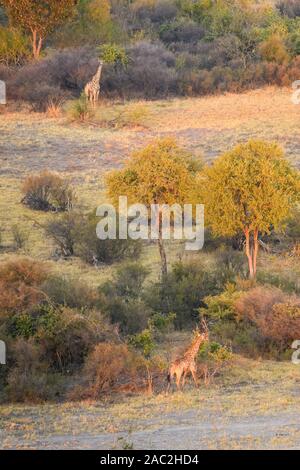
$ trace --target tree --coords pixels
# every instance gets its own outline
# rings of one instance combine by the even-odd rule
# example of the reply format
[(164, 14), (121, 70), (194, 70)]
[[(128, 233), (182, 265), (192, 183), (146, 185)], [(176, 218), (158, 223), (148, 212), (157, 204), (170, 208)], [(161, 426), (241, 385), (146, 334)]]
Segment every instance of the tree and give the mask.
[(57, 26), (61, 24), (72, 16), (74, 15), (76, 0), (17, 0), (2, 0), (2, 4), (5, 6), (7, 14), (11, 23), (15, 26), (20, 27), (27, 32), (31, 33), (32, 37), (32, 47), (33, 55), (36, 60), (39, 57), (43, 43), (48, 34), (52, 32), (55, 28)]
[(128, 160), (123, 169), (110, 172), (107, 177), (108, 194), (111, 200), (116, 204), (119, 196), (127, 196), (129, 203), (140, 203), (145, 205), (149, 208), (151, 204), (156, 204), (160, 206), (157, 212), (158, 238), (158, 243), (162, 266), (162, 273), (164, 276), (167, 272), (167, 262), (162, 233), (162, 211), (161, 205), (166, 204), (181, 204), (185, 202), (192, 202), (193, 189), (196, 187), (196, 167), (190, 157), (185, 151), (178, 147), (174, 140), (169, 138), (160, 139), (140, 150), (133, 153)]
[(205, 169), (203, 173), (203, 200), (205, 204), (205, 216), (215, 236), (233, 236), (243, 231), (245, 238), (245, 250), (248, 261), (250, 278), (254, 278), (256, 274), (259, 243), (259, 234), (270, 233), (271, 228), (278, 229), (282, 227), (296, 201), (300, 199), (300, 186), (299, 171), (293, 169), (285, 158), (281, 149), (276, 143), (268, 143), (261, 141), (250, 140), (248, 143), (239, 145), (216, 160), (212, 166)]

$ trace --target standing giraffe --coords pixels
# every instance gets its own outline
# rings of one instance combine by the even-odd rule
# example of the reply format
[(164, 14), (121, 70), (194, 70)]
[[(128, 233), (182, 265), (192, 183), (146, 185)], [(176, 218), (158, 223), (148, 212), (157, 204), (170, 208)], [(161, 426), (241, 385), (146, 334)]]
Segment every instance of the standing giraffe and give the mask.
[(178, 389), (180, 389), (180, 383), (182, 377), (182, 388), (185, 382), (185, 378), (188, 372), (191, 372), (193, 378), (197, 388), (196, 368), (195, 357), (199, 349), (201, 344), (209, 340), (209, 334), (206, 323), (203, 321), (202, 323), (204, 327), (204, 332), (202, 333), (198, 330), (196, 330), (195, 337), (190, 346), (181, 358), (176, 359), (170, 366), (168, 376), (167, 375), (168, 382), (168, 386), (167, 391), (169, 391), (171, 385), (171, 381), (174, 375), (176, 376), (176, 384)]
[(102, 62), (100, 59), (98, 68), (96, 73), (93, 77), (91, 81), (87, 83), (84, 89), (85, 94), (89, 102), (95, 107), (97, 102), (99, 98), (100, 90), (100, 82), (102, 69), (103, 65), (103, 60)]

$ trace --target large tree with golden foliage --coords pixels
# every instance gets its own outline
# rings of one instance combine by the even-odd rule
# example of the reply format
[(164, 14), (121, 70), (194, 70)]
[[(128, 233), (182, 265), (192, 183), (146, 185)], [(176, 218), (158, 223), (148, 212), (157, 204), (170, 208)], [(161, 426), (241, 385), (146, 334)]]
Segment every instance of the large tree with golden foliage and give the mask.
[[(107, 177), (107, 183), (108, 195), (113, 202), (117, 205), (119, 196), (127, 196), (129, 203), (140, 203), (150, 207), (151, 204), (163, 205), (182, 204), (186, 202), (192, 203), (194, 199), (194, 192), (196, 189), (196, 177), (197, 163), (190, 156), (187, 152), (180, 148), (173, 139), (167, 138), (159, 139), (142, 149), (134, 152), (126, 162), (123, 169), (110, 172)], [(166, 255), (163, 243), (161, 222), (162, 214), (160, 210), (158, 214), (158, 221), (159, 231), (158, 243), (162, 266), (162, 273), (164, 276), (167, 272), (167, 264)]]
[(7, 14), (11, 23), (15, 26), (19, 27), (32, 35), (32, 49), (34, 58), (39, 58), (43, 43), (48, 34), (52, 32), (54, 28), (73, 16), (75, 10), (76, 0), (1, 0), (0, 3), (4, 5)]
[(261, 141), (251, 140), (247, 143), (238, 145), (232, 150), (227, 152), (216, 160), (212, 166), (205, 169), (203, 173), (202, 188), (203, 201), (205, 205), (205, 216), (215, 236), (233, 236), (241, 232), (245, 235), (245, 249), (248, 261), (250, 278), (255, 277), (257, 268), (257, 258), (259, 246), (259, 234), (268, 234), (272, 228), (277, 229), (282, 227), (292, 208), (300, 198), (300, 186), (299, 171), (293, 168), (285, 158), (282, 149), (275, 143), (269, 143)]

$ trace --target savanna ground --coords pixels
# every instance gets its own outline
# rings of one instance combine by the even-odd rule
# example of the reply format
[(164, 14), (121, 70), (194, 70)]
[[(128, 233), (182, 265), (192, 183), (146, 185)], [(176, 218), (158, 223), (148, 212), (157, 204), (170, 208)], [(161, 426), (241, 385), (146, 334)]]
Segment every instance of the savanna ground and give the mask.
[[(77, 194), (78, 203), (89, 211), (104, 201), (104, 185), (103, 176), (107, 170), (120, 166), (128, 154), (158, 136), (173, 135), (180, 144), (209, 161), (238, 142), (254, 138), (277, 141), (283, 146), (288, 157), (295, 166), (300, 167), (300, 107), (292, 103), (290, 89), (265, 88), (238, 95), (228, 94), (220, 96), (125, 104), (103, 104), (92, 119), (85, 124), (71, 123), (66, 117), (48, 118), (43, 114), (19, 112), (0, 114), (0, 222), (3, 233), (4, 244), (10, 245), (10, 227), (19, 224), (28, 233), (28, 241), (23, 251), (35, 258), (47, 260), (52, 269), (73, 276), (93, 285), (111, 276), (114, 267), (93, 268), (76, 259), (68, 260), (53, 260), (53, 249), (39, 225), (48, 215), (30, 211), (22, 205), (20, 187), (24, 176), (45, 169), (55, 170), (71, 178)], [(165, 448), (300, 448), (300, 425), (297, 418), (300, 408), (300, 369), (289, 362), (252, 361), (237, 358), (236, 363), (210, 387), (202, 387), (198, 390), (188, 386), (185, 392), (177, 392), (168, 396), (161, 394), (152, 396), (128, 397), (115, 402), (94, 403), (90, 402), (32, 406), (12, 405), (0, 407), (0, 435), (2, 448)], [(299, 260), (265, 253), (259, 259), (265, 270), (300, 276)], [(150, 245), (144, 249), (142, 262), (149, 266), (154, 278), (160, 268), (157, 247)], [(140, 116), (129, 126), (113, 127), (105, 124), (123, 112)], [(184, 255), (183, 246), (168, 246), (169, 263)], [(192, 256), (201, 256), (207, 263), (211, 262), (211, 253), (201, 252)], [(2, 260), (9, 255), (2, 253)]]
[(300, 448), (300, 426), (299, 422), (300, 402), (300, 372), (297, 366), (290, 363), (277, 363), (270, 361), (256, 362), (238, 358), (236, 362), (223, 376), (221, 381), (207, 387), (201, 386), (198, 390), (187, 385), (186, 390), (168, 395), (162, 394), (151, 396), (128, 397), (114, 403), (104, 402), (84, 402), (80, 403), (48, 404), (36, 406), (12, 405), (1, 407), (0, 431), (1, 447), (5, 449), (15, 448), (20, 449), (167, 449), (289, 449)]

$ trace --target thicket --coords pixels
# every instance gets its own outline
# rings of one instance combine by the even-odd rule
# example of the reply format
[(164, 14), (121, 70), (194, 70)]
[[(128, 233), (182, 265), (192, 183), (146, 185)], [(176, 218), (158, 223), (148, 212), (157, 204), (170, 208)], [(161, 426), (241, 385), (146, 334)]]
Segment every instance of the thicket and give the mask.
[[(60, 25), (47, 39), (42, 58), (38, 62), (26, 62), (28, 49), (22, 33), (3, 19), (1, 33), (4, 39), (0, 51), (0, 62), (10, 67), (20, 64), (8, 80), (8, 95), (11, 99), (28, 101), (37, 109), (46, 109), (49, 100), (59, 100), (74, 96), (79, 96), (85, 84), (96, 71), (98, 57), (103, 56), (105, 63), (102, 78), (102, 95), (110, 97), (131, 98), (135, 97), (155, 98), (173, 95), (199, 95), (227, 91), (238, 91), (267, 84), (288, 85), (299, 78), (300, 28), (299, 3), (293, 0), (283, 0), (272, 6), (266, 2), (243, 2), (239, 0), (200, 1), (184, 0), (158, 0), (149, 2), (137, 0), (131, 3), (102, 0), (83, 0), (78, 3), (77, 12), (65, 25)], [(9, 75), (4, 69), (0, 69), (1, 78)], [(31, 87), (33, 75), (35, 79), (35, 86)]]

